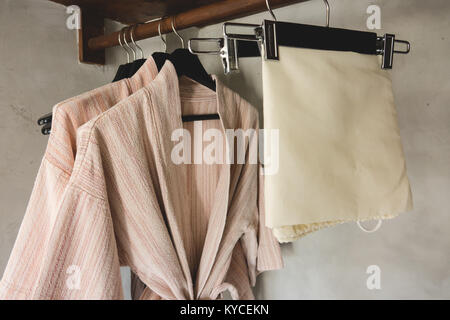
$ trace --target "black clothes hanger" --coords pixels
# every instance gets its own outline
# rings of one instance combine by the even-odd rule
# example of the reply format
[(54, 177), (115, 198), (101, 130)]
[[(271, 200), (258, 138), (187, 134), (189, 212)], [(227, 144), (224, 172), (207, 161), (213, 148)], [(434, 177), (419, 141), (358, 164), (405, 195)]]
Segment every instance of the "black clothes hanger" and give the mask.
[(128, 77), (132, 77), (142, 66), (146, 61), (146, 59), (136, 59), (132, 64), (129, 70), (128, 71)]
[(169, 59), (174, 65), (178, 75), (180, 77), (184, 75), (209, 88), (214, 91), (216, 90), (216, 86), (215, 82), (209, 74), (205, 70), (197, 56), (189, 52), (189, 50), (183, 48), (179, 48), (174, 51), (169, 57)]
[[(181, 61), (173, 58), (170, 54), (163, 52), (154, 52), (152, 55), (159, 72), (161, 70), (166, 60), (169, 59), (174, 65), (177, 71), (178, 76), (180, 76), (179, 70), (181, 69), (180, 65)], [(205, 120), (220, 119), (220, 116), (217, 114), (205, 114), (201, 115), (186, 115), (182, 116), (182, 121), (187, 122), (200, 121)], [(215, 82), (214, 85), (214, 89), (211, 89), (215, 91)], [(181, 48), (176, 50), (182, 50)], [(178, 69), (176, 68), (178, 64)], [(202, 68), (204, 71), (203, 65)], [(198, 81), (195, 78), (194, 80)], [(176, 60), (176, 62), (172, 61)], [(184, 75), (188, 76), (187, 74)], [(206, 71), (205, 72), (207, 75)]]
[(200, 61), (198, 57), (185, 48), (184, 40), (177, 31), (174, 25), (174, 17), (171, 21), (171, 26), (174, 33), (181, 41), (182, 47), (177, 49), (170, 55), (169, 59), (173, 64), (177, 71), (178, 76), (180, 77), (184, 75), (194, 80), (202, 85), (207, 87), (214, 91), (216, 90), (216, 86), (215, 82), (212, 78), (206, 71)]
[(38, 125), (40, 126), (44, 125), (48, 123), (51, 123), (52, 119), (52, 112), (51, 112), (49, 113), (48, 113), (40, 117), (37, 121)]
[(201, 114), (199, 115), (182, 115), (182, 122), (190, 122), (208, 120), (216, 120), (220, 119), (220, 118), (219, 114)]
[(167, 60), (170, 55), (171, 54), (169, 54), (165, 52), (155, 52), (151, 55), (154, 60), (158, 70), (159, 71), (161, 70), (166, 60)]
[(126, 78), (128, 77), (128, 71), (130, 67), (131, 63), (126, 63), (128, 64), (120, 65), (112, 82), (116, 82)]
[[(206, 87), (216, 92), (216, 83), (209, 74), (205, 70), (197, 56), (191, 53), (187, 49), (181, 48), (183, 49), (176, 49), (168, 58), (173, 64), (177, 72), (178, 78), (184, 75)], [(182, 115), (182, 122), (188, 122), (220, 119), (219, 114), (214, 114), (186, 115)]]
[(131, 42), (135, 48), (139, 50), (140, 52), (141, 57), (137, 60), (137, 55), (134, 49), (131, 48), (128, 44), (128, 43), (125, 36), (124, 40), (126, 44), (129, 48), (133, 50), (134, 60), (129, 68), (126, 73), (128, 77), (132, 77), (142, 66), (145, 62), (146, 60), (144, 57), (144, 53), (141, 47), (135, 42), (134, 37), (134, 30), (137, 25), (133, 25), (131, 28), (129, 33)]
[(158, 71), (159, 72), (162, 68), (164, 64), (170, 55), (170, 54), (166, 52), (167, 50), (167, 46), (166, 42), (162, 36), (161, 31), (161, 23), (159, 23), (158, 26), (158, 32), (161, 40), (164, 44), (165, 51), (163, 52), (156, 52), (152, 53), (152, 57), (157, 67)]
[[(178, 36), (182, 44), (182, 48), (177, 49), (169, 55), (167, 59), (169, 59), (175, 67), (178, 77), (185, 76), (214, 91), (216, 91), (216, 84), (214, 80), (206, 71), (197, 56), (185, 49), (184, 40), (177, 32), (174, 25), (174, 19), (172, 19), (171, 24), (173, 32)], [(214, 114), (186, 115), (182, 116), (182, 121), (185, 122), (200, 121), (205, 120), (220, 119), (220, 115), (216, 113)]]
[(41, 129), (41, 133), (44, 135), (49, 135), (51, 131), (51, 121), (50, 123), (46, 123)]
[[(130, 62), (130, 55), (129, 51), (125, 48), (122, 42), (122, 34), (123, 36), (123, 40), (128, 48), (132, 50), (127, 41), (126, 40), (125, 28), (122, 28), (119, 34), (118, 39), (119, 43), (123, 50), (125, 50), (127, 57), (127, 63), (125, 64), (120, 65), (112, 82), (115, 82), (129, 77), (129, 73), (130, 74), (133, 67), (134, 62)], [(134, 54), (135, 56), (135, 52), (133, 50)]]
[(123, 79), (132, 77), (142, 66), (146, 61), (146, 59), (139, 59), (129, 63), (122, 65), (120, 65), (116, 74), (112, 82), (123, 80)]
[(52, 113), (47, 113), (39, 118), (37, 122), (39, 126), (42, 126), (41, 131), (42, 135), (46, 135), (50, 134), (52, 118)]
[[(179, 77), (184, 75), (214, 91), (216, 90), (215, 82), (209, 74), (205, 70), (197, 56), (191, 53), (187, 49), (181, 48), (183, 49), (177, 49), (171, 54), (164, 52), (154, 52), (152, 55), (159, 72), (161, 70), (166, 60), (169, 59), (173, 64)], [(134, 43), (133, 34), (134, 27), (132, 27), (132, 31), (130, 34), (131, 41), (142, 53), (142, 58), (119, 66), (113, 81), (114, 82), (133, 76), (142, 66), (147, 61), (143, 57), (142, 49)], [(207, 120), (220, 119), (219, 114), (204, 114), (200, 115), (186, 115), (182, 116), (183, 122), (187, 122)], [(42, 134), (46, 135), (50, 134), (51, 129), (52, 113), (50, 113), (43, 116), (38, 119), (38, 124), (43, 126), (41, 129)], [(129, 51), (125, 49), (121, 38), (124, 31), (123, 28), (119, 34), (119, 44), (126, 52), (128, 62), (130, 59)], [(131, 49), (127, 42), (124, 34), (124, 41), (129, 48)], [(174, 32), (179, 36), (174, 27), (173, 28)], [(158, 27), (160, 33), (160, 27), (159, 25)]]

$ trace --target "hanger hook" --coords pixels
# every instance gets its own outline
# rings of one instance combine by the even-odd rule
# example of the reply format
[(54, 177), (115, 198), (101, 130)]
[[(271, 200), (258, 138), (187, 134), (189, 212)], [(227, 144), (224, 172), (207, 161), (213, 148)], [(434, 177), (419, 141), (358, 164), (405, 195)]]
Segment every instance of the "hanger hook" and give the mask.
[(269, 12), (274, 20), (277, 21), (277, 19), (270, 6), (269, 1), (270, 0), (265, 0), (266, 2), (266, 6)]
[(127, 57), (127, 63), (131, 62), (130, 61), (130, 56), (128, 51), (123, 45), (121, 39), (122, 34), (123, 34), (124, 29), (123, 27), (120, 31), (118, 38), (119, 43), (122, 48), (123, 49), (125, 50)]
[(330, 23), (330, 6), (327, 0), (323, 0), (326, 6), (326, 27), (329, 27)]
[(161, 31), (161, 21), (160, 19), (158, 26), (158, 32), (161, 39), (164, 44), (164, 48), (165, 48), (164, 52), (167, 52), (167, 44), (165, 40), (162, 36)]
[[(136, 52), (128, 43), (126, 39), (127, 32), (125, 30), (124, 35), (124, 41), (126, 46), (131, 50), (132, 50), (133, 54), (133, 59), (136, 60)], [(125, 28), (128, 32), (130, 29), (129, 25), (128, 27), (125, 27)]]
[[(129, 32), (128, 32), (130, 37), (131, 43), (130, 41), (130, 46), (131, 44), (133, 48), (134, 49), (132, 50), (137, 52), (138, 46), (134, 40), (133, 35), (135, 25), (131, 25), (129, 28)], [(138, 55), (136, 52), (134, 59), (135, 57), (135, 61)]]
[(136, 24), (132, 26), (130, 35), (131, 37), (132, 42), (136, 48), (137, 47), (140, 50), (141, 54), (141, 59), (144, 59), (144, 53), (142, 48), (135, 42), (134, 38), (133, 34), (134, 36), (134, 31), (136, 27), (139, 24)]
[(367, 233), (371, 233), (375, 232), (381, 227), (382, 223), (383, 220), (379, 219), (376, 225), (373, 229), (368, 229), (362, 226), (361, 222), (359, 221), (357, 221), (357, 224), (359, 228), (363, 231)]
[(185, 47), (184, 39), (181, 36), (177, 31), (175, 28), (174, 24), (175, 18), (175, 16), (172, 16), (171, 23), (171, 25), (173, 32), (177, 35), (181, 42), (183, 50)]

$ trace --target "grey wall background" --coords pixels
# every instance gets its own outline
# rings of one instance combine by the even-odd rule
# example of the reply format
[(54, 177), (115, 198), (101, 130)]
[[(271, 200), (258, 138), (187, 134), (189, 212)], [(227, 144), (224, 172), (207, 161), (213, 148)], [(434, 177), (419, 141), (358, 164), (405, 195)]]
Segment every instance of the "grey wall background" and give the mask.
[[(345, 224), (314, 233), (294, 243), (282, 246), (286, 267), (283, 271), (267, 272), (260, 276), (255, 291), (258, 298), (265, 299), (450, 299), (450, 148), (450, 2), (445, 0), (376, 0), (331, 0), (331, 26), (366, 30), (367, 8), (371, 3), (381, 7), (382, 28), (378, 33), (392, 32), (412, 43), (412, 52), (407, 56), (396, 56), (392, 75), (401, 132), (414, 199), (415, 210), (383, 224), (380, 230), (372, 234), (362, 233), (355, 224)], [(66, 15), (64, 7), (44, 0), (0, 0), (0, 273), (4, 270), (18, 231), (47, 140), (39, 131), (36, 121), (39, 116), (50, 111), (53, 105), (61, 100), (110, 82), (119, 64), (124, 62), (125, 56), (121, 49), (107, 50), (107, 65), (103, 67), (79, 64), (77, 60), (76, 32), (65, 28)], [(262, 110), (261, 63), (256, 59), (241, 60), (241, 72), (224, 77), (219, 58), (212, 56), (202, 56), (201, 60), (208, 71), (216, 74), (229, 86)], [(314, 0), (309, 2), (274, 10), (279, 20), (316, 24), (324, 24), (325, 11), (322, 0)], [(368, 290), (366, 286), (366, 270), (369, 265), (378, 265), (381, 269), (381, 290)], [(180, 32), (185, 38), (197, 36), (220, 36), (220, 24), (200, 29), (194, 28)], [(141, 41), (147, 55), (164, 47), (158, 38)], [(255, 23), (269, 17), (268, 12), (239, 20)], [(175, 37), (169, 34), (169, 51), (179, 45)], [(117, 24), (109, 22), (108, 29), (118, 28)]]

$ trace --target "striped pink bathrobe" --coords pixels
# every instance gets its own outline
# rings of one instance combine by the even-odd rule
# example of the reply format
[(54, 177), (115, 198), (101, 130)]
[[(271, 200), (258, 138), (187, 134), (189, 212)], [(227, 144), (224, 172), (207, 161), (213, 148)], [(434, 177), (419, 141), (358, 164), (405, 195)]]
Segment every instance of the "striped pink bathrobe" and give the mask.
[[(68, 299), (120, 299), (122, 295), (119, 266), (128, 265), (147, 286), (142, 295), (141, 299), (214, 299), (225, 290), (230, 290), (234, 298), (253, 298), (250, 287), (254, 283), (257, 272), (280, 268), (282, 264), (279, 248), (270, 231), (264, 227), (264, 212), (260, 205), (262, 198), (257, 165), (224, 165), (198, 170), (188, 165), (175, 165), (169, 157), (173, 142), (169, 139), (173, 130), (181, 126), (181, 101), (177, 75), (169, 61), (154, 82), (81, 128), (78, 133), (75, 165), (59, 202), (48, 204), (55, 207), (54, 214), (37, 229), (32, 218), (25, 219), (1, 285), (0, 296), (5, 298)], [(243, 100), (217, 82), (216, 106), (224, 128), (258, 128), (257, 112)], [(205, 202), (204, 215), (189, 219), (200, 205), (192, 203), (188, 186), (195, 186), (195, 181), (206, 182), (213, 195), (197, 186), (208, 197), (198, 200)], [(191, 106), (201, 105), (208, 97), (191, 97)], [(216, 173), (203, 179), (195, 176), (209, 171)], [(28, 255), (29, 259), (19, 256), (21, 251)], [(187, 92), (201, 91), (192, 86)], [(33, 234), (35, 241), (30, 243), (29, 234)], [(191, 226), (198, 228), (194, 233)], [(39, 192), (33, 194), (39, 199)]]
[(34, 297), (33, 291), (37, 284), (41, 264), (44, 260), (44, 255), (47, 250), (48, 243), (59, 205), (73, 170), (77, 150), (76, 143), (76, 132), (78, 128), (151, 82), (158, 73), (158, 68), (150, 56), (144, 64), (133, 77), (103, 86), (58, 103), (53, 109), (52, 130), (44, 156), (40, 167), (20, 230), (1, 282), (0, 283), (0, 299), (30, 299)]

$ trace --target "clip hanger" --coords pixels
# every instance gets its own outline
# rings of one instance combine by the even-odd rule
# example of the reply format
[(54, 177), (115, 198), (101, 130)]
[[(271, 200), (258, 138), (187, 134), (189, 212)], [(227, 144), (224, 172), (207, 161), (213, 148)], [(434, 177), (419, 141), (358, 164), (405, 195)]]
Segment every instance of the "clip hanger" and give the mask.
[[(265, 58), (279, 60), (278, 49), (278, 45), (319, 49), (345, 51), (352, 51), (365, 54), (374, 54), (383, 55), (382, 64), (382, 69), (392, 69), (393, 59), (394, 53), (406, 54), (410, 52), (410, 42), (403, 40), (396, 40), (394, 34), (386, 34), (380, 38), (374, 33), (334, 28), (330, 28), (330, 6), (327, 0), (323, 0), (326, 8), (326, 23), (325, 27), (311, 26), (299, 24), (291, 24), (283, 22), (277, 22), (275, 17), (270, 7), (268, 0), (266, 0), (266, 5), (269, 12), (276, 21), (271, 21), (265, 20), (260, 28), (255, 31), (261, 40), (264, 46)], [(395, 50), (395, 43), (401, 43), (406, 45), (406, 49), (402, 51)], [(304, 35), (303, 39), (294, 39), (289, 35), (299, 33)], [(278, 25), (284, 30), (276, 30)], [(325, 39), (325, 41), (319, 41), (320, 38)], [(279, 39), (282, 35), (284, 39)]]
[[(198, 41), (217, 41), (220, 47), (218, 51), (196, 51), (191, 49), (191, 41), (189, 43), (189, 50), (195, 54), (219, 54), (226, 74), (239, 69), (239, 57), (253, 57), (260, 56), (259, 44), (264, 47), (264, 59), (279, 60), (279, 46), (339, 51), (350, 51), (358, 53), (383, 56), (381, 68), (386, 69), (391, 69), (393, 64), (393, 57), (395, 53), (406, 54), (410, 52), (410, 42), (403, 40), (396, 40), (394, 34), (387, 34), (380, 36), (373, 32), (369, 32), (329, 27), (330, 15), (330, 7), (327, 0), (323, 0), (326, 6), (326, 26), (317, 26), (277, 21), (267, 0), (266, 4), (269, 12), (275, 21), (265, 19), (261, 25), (254, 24), (225, 22), (223, 26), (223, 38), (195, 38), (191, 40)], [(243, 27), (252, 29), (253, 34), (241, 34), (229, 32), (228, 27)], [(404, 50), (395, 50), (396, 44), (402, 44), (406, 46)]]
[[(222, 38), (191, 38), (188, 42), (188, 50), (193, 54), (200, 54), (219, 55), (223, 65), (225, 75), (231, 72), (231, 71), (238, 70), (238, 63), (237, 59), (235, 55), (236, 50), (234, 49), (234, 45), (235, 41)], [(219, 48), (218, 50), (201, 50), (193, 49), (193, 42), (212, 42), (218, 44)]]
[[(239, 69), (239, 57), (251, 57), (260, 56), (260, 50), (256, 42), (260, 40), (254, 35), (242, 35), (238, 38), (232, 37), (236, 35), (229, 35), (227, 31), (227, 26), (247, 26), (247, 24), (235, 23), (226, 22), (223, 26), (223, 38), (191, 38), (188, 42), (188, 48), (191, 53), (196, 54), (202, 54), (219, 55), (221, 59), (225, 74), (228, 74)], [(193, 49), (192, 44), (195, 42), (214, 42), (218, 44), (220, 48), (217, 50), (199, 50)], [(260, 25), (250, 25), (257, 28)], [(251, 41), (255, 43), (249, 43), (248, 41)]]
[[(221, 59), (225, 74), (229, 74), (230, 72), (238, 70), (239, 66), (237, 52), (236, 40), (232, 40), (225, 38), (191, 38), (188, 42), (188, 48), (191, 53), (196, 54), (202, 54), (219, 55)], [(192, 48), (192, 42), (216, 42), (219, 46), (219, 50), (196, 50)]]
[[(410, 51), (410, 42), (403, 40), (396, 40), (394, 34), (386, 34), (382, 37), (377, 37), (377, 54), (383, 55), (382, 64), (382, 69), (392, 69), (393, 62), (393, 58), (395, 53), (402, 54), (408, 54)], [(405, 50), (400, 51), (395, 49), (395, 43), (400, 43), (406, 46)]]
[[(246, 41), (260, 41), (264, 49), (264, 58), (271, 60), (279, 60), (279, 45), (284, 46), (324, 50), (345, 51), (350, 51), (364, 54), (381, 55), (383, 56), (381, 68), (386, 69), (392, 69), (394, 54), (409, 54), (411, 46), (408, 41), (395, 39), (395, 35), (391, 34), (387, 34), (378, 37), (376, 33), (361, 31), (317, 26), (275, 21), (268, 20), (264, 20), (261, 26), (252, 24), (232, 23), (226, 23), (230, 26), (238, 26), (250, 28), (254, 30), (255, 35), (239, 34), (233, 34), (228, 32), (224, 23), (224, 34), (228, 39)], [(395, 46), (399, 44), (405, 45), (404, 50), (397, 50)], [(303, 35), (293, 38), (293, 34)]]

